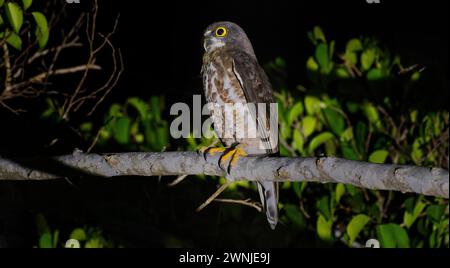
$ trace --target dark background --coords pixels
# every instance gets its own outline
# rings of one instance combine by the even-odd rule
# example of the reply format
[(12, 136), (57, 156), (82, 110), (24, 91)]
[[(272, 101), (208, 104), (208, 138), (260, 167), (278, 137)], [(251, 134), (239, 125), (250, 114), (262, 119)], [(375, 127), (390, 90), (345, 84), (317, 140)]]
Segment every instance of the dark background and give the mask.
[[(159, 5), (148, 3), (121, 4), (118, 0), (108, 4), (108, 15), (111, 16), (117, 12), (121, 13), (121, 21), (118, 41), (123, 50), (127, 68), (122, 84), (128, 93), (147, 94), (163, 93), (171, 98), (190, 98), (193, 92), (201, 94), (202, 90), (199, 76), (202, 51), (201, 34), (208, 24), (216, 21), (227, 20), (238, 23), (247, 33), (253, 45), (260, 62), (265, 63), (279, 56), (286, 59), (288, 68), (288, 80), (291, 86), (295, 86), (299, 83), (305, 83), (305, 63), (313, 48), (305, 34), (316, 25), (320, 25), (328, 37), (337, 41), (337, 50), (344, 51), (345, 41), (352, 37), (363, 35), (374, 36), (389, 46), (393, 52), (401, 55), (405, 65), (419, 63), (431, 68), (436, 77), (446, 77), (448, 73), (448, 10), (443, 1), (422, 2), (382, 0), (380, 4), (367, 4), (365, 0), (335, 1), (232, 1), (210, 1), (180, 2), (166, 1)], [(448, 97), (448, 83), (440, 86), (441, 93)], [(115, 94), (120, 94), (120, 90), (116, 90)]]
[[(193, 94), (202, 94), (200, 73), (202, 50), (202, 31), (212, 22), (226, 20), (238, 23), (247, 33), (252, 42), (259, 61), (265, 63), (279, 56), (287, 60), (288, 86), (293, 87), (299, 84), (308, 86), (305, 73), (305, 61), (314, 51), (305, 33), (317, 25), (321, 26), (328, 38), (336, 40), (338, 50), (345, 50), (345, 40), (362, 34), (376, 37), (401, 56), (405, 65), (418, 63), (427, 67), (429, 87), (423, 89), (423, 95), (433, 100), (429, 105), (436, 108), (448, 105), (448, 10), (443, 0), (421, 2), (381, 0), (381, 4), (367, 4), (364, 0), (342, 1), (165, 1), (157, 3), (153, 1), (104, 1), (100, 2), (99, 30), (105, 32), (111, 29), (116, 15), (120, 13), (119, 28), (114, 39), (116, 46), (121, 48), (125, 64), (125, 71), (118, 86), (101, 106), (96, 115), (99, 119), (112, 102), (121, 101), (130, 96), (145, 98), (154, 95), (165, 95), (167, 105), (180, 101), (191, 102)], [(281, 223), (276, 232), (253, 230), (251, 226), (265, 224), (264, 215), (247, 208), (242, 208), (242, 219), (234, 222), (249, 224), (240, 226), (228, 226), (216, 223), (227, 206), (213, 205), (202, 214), (196, 214), (194, 210), (215, 188), (215, 183), (199, 186), (193, 180), (171, 190), (154, 179), (134, 178), (96, 181), (74, 180), (75, 186), (63, 181), (39, 183), (25, 183), (1, 182), (0, 187), (0, 234), (6, 237), (10, 246), (22, 246), (36, 243), (37, 239), (34, 235), (34, 213), (43, 212), (52, 224), (67, 232), (77, 226), (88, 224), (101, 226), (109, 234), (127, 246), (170, 246), (166, 233), (170, 233), (177, 237), (196, 237), (195, 241), (188, 239), (180, 243), (186, 246), (286, 246), (277, 240), (277, 234), (287, 232)], [(67, 129), (45, 127), (32, 112), (17, 116), (0, 109), (0, 118), (3, 122), (0, 132), (0, 156), (26, 156), (71, 153), (74, 147), (84, 148)], [(70, 5), (68, 22), (89, 7), (87, 1), (81, 0), (82, 5)], [(45, 146), (54, 135), (66, 137), (65, 145), (49, 151)], [(307, 237), (301, 235), (293, 246), (309, 246)], [(32, 100), (25, 104), (29, 111), (40, 104)], [(66, 55), (68, 63), (80, 55)]]

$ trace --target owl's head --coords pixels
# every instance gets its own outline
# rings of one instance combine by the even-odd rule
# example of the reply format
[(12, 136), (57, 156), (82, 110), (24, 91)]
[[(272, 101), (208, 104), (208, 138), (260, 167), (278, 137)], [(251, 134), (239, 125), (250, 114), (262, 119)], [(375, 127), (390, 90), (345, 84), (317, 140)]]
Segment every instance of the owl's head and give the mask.
[(243, 51), (250, 55), (255, 55), (251, 43), (243, 29), (235, 23), (225, 21), (223, 22), (217, 22), (212, 24), (207, 27), (204, 33), (204, 38), (203, 43), (206, 53), (213, 51), (218, 48), (224, 47), (242, 50)]

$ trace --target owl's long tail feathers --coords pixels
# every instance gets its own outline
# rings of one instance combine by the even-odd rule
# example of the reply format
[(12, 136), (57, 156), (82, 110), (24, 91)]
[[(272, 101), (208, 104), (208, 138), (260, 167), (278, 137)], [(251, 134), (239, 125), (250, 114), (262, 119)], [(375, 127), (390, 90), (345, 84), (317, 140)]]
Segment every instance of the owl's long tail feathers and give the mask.
[(277, 224), (278, 220), (278, 183), (267, 181), (262, 182), (257, 182), (259, 192), (260, 196), (261, 202), (266, 213), (267, 219), (269, 223), (272, 230), (274, 230)]

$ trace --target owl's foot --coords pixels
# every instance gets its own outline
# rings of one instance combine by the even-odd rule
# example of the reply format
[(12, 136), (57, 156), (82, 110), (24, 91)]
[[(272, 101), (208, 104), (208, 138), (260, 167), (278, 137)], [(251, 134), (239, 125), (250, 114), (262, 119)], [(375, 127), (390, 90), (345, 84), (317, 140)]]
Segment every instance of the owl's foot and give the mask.
[(218, 153), (223, 153), (226, 149), (227, 148), (216, 147), (208, 146), (204, 146), (206, 147), (201, 147), (198, 151), (203, 154), (204, 159), (206, 160), (206, 157), (208, 154), (212, 156)]
[[(238, 161), (241, 156), (247, 156), (247, 154), (243, 149), (239, 147), (234, 147), (236, 148), (231, 148), (226, 150), (221, 156), (219, 160), (219, 166), (224, 169), (225, 166), (228, 174), (230, 173), (232, 167), (236, 165)], [(226, 164), (229, 162), (228, 166)]]

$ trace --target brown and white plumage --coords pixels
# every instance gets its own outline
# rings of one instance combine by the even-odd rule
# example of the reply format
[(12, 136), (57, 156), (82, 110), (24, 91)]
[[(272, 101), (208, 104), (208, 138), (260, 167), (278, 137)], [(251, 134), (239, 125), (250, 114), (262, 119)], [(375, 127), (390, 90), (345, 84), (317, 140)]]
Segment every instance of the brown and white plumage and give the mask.
[[(202, 75), (206, 99), (211, 104), (210, 112), (216, 133), (226, 147), (239, 146), (249, 155), (263, 156), (278, 153), (278, 141), (277, 132), (273, 132), (276, 117), (270, 115), (269, 104), (275, 103), (271, 85), (264, 71), (259, 65), (251, 44), (245, 32), (236, 24), (229, 22), (218, 22), (207, 27), (204, 34), (204, 41), (205, 53), (203, 57)], [(270, 226), (274, 229), (278, 220), (278, 187), (276, 183), (259, 181), (258, 187), (262, 203), (265, 209)], [(254, 104), (257, 108), (260, 103), (268, 109), (249, 109), (248, 103)], [(238, 110), (225, 109), (226, 104), (237, 104)], [(244, 117), (247, 113), (250, 117)]]

